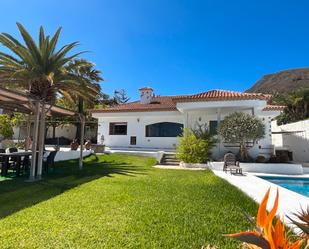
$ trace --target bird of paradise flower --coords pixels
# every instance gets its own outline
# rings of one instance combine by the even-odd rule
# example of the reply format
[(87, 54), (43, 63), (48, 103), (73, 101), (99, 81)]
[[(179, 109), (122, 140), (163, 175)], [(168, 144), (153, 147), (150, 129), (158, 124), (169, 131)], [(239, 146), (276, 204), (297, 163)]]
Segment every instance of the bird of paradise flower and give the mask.
[[(247, 248), (254, 249), (296, 249), (300, 248), (303, 242), (305, 242), (304, 239), (299, 239), (295, 242), (291, 242), (287, 235), (284, 224), (276, 214), (278, 208), (279, 194), (278, 189), (276, 196), (274, 204), (269, 213), (266, 209), (270, 193), (270, 189), (268, 189), (259, 207), (255, 223), (255, 227), (254, 231), (244, 232), (232, 234), (224, 235), (242, 241)], [(254, 220), (247, 217), (252, 221)]]

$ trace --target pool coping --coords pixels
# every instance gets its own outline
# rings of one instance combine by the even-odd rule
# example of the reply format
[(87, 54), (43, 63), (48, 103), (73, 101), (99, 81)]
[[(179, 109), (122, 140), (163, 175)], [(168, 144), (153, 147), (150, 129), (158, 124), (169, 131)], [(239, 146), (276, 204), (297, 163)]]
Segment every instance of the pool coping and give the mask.
[(295, 175), (278, 174), (261, 173), (248, 172), (248, 174), (250, 174), (254, 175), (258, 177), (260, 176), (263, 177), (263, 176), (268, 177), (272, 177), (289, 178), (299, 178), (308, 179), (309, 181), (309, 174)]
[[(271, 188), (267, 209), (270, 210), (272, 207), (275, 199), (277, 187), (279, 191), (279, 205), (277, 213), (285, 222), (288, 225), (293, 227), (287, 216), (295, 218), (293, 213), (301, 211), (301, 208), (305, 209), (309, 204), (309, 197), (304, 196), (280, 186), (258, 177), (256, 173), (247, 173), (242, 176), (234, 175), (229, 174), (222, 171), (213, 170), (214, 174), (227, 181), (239, 189), (250, 197), (259, 204), (261, 202), (267, 190)], [(259, 174), (260, 176), (264, 175), (275, 176), (274, 174)], [(294, 176), (285, 176), (288, 177), (295, 177)]]

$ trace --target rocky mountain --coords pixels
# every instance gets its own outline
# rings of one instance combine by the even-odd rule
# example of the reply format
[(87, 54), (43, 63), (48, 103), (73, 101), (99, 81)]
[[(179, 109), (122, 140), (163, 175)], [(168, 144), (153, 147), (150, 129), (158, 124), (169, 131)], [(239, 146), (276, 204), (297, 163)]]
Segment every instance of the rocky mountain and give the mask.
[(245, 92), (257, 92), (274, 94), (277, 93), (288, 93), (295, 90), (305, 87), (309, 87), (309, 68), (302, 68), (298, 69), (292, 69), (286, 70), (271, 74), (265, 75), (259, 80), (249, 89)]

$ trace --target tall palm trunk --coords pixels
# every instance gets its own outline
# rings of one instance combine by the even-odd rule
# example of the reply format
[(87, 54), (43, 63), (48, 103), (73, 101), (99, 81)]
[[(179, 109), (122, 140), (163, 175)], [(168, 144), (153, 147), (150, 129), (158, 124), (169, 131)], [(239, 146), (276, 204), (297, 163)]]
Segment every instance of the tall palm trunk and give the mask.
[(32, 151), (31, 164), (30, 175), (29, 180), (31, 181), (35, 180), (36, 167), (37, 155), (36, 150), (37, 152), (38, 140), (38, 136), (40, 113), (40, 105), (39, 101), (36, 101), (35, 104), (35, 109), (34, 114), (35, 118), (34, 123), (34, 129), (33, 136)]
[(81, 136), (80, 143), (80, 151), (79, 166), (80, 171), (83, 167), (83, 152), (84, 138), (85, 122), (85, 116), (83, 114), (81, 115), (80, 116), (81, 131), (80, 138)]
[(31, 119), (32, 117), (29, 113), (27, 120), (27, 137), (25, 146), (25, 150), (28, 151), (30, 148), (29, 140), (31, 139), (31, 135), (30, 134), (31, 130), (31, 126), (32, 122)]
[[(78, 113), (79, 115), (83, 115), (84, 113), (84, 101), (83, 99), (79, 97), (78, 102)], [(81, 139), (82, 123), (80, 122), (78, 122), (76, 126), (77, 130), (76, 128), (76, 136), (75, 136), (79, 141), (79, 143)]]
[(39, 134), (39, 139), (38, 158), (38, 170), (37, 177), (40, 181), (42, 174), (43, 158), (45, 139), (45, 122), (46, 112), (45, 107), (45, 103), (44, 101), (41, 105), (40, 125)]

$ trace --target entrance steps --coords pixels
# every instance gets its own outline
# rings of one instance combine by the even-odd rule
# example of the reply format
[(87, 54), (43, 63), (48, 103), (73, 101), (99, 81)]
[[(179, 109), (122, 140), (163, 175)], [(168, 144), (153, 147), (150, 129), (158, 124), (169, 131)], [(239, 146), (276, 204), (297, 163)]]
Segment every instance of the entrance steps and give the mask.
[(164, 154), (160, 163), (162, 165), (168, 165), (179, 166), (180, 161), (176, 159), (176, 154), (174, 153), (164, 153)]

